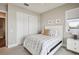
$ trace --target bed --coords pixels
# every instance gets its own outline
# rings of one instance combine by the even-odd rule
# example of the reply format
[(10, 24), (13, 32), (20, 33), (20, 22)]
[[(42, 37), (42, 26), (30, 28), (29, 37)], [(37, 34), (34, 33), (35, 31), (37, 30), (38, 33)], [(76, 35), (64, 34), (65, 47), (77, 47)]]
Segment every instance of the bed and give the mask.
[(62, 35), (63, 31), (62, 33), (63, 30), (58, 30), (63, 28), (61, 27), (63, 26), (55, 26), (51, 27), (47, 26), (49, 27), (46, 26), (46, 28), (51, 29), (53, 31), (52, 29), (56, 30), (53, 32), (58, 31), (57, 33), (59, 33), (57, 35), (53, 37), (54, 36), (48, 36), (41, 34), (35, 34), (26, 36), (26, 38), (25, 38), (23, 46), (33, 55), (51, 55), (55, 53), (62, 45), (63, 33)]

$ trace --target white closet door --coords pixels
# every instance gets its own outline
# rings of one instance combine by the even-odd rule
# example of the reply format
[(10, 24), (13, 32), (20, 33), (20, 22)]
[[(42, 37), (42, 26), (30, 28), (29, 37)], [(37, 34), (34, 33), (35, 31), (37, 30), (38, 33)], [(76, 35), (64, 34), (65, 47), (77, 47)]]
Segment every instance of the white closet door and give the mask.
[(17, 17), (16, 15), (17, 19), (17, 41), (16, 39), (18, 45), (23, 37), (23, 13), (19, 12), (17, 12)]
[(24, 38), (27, 34), (28, 36), (28, 25), (29, 27), (28, 22), (29, 24), (28, 19), (28, 15), (24, 13), (23, 25), (23, 30)]
[(21, 44), (24, 38), (28, 33), (28, 15), (22, 12), (17, 12), (17, 17), (16, 15), (17, 19), (17, 41), (16, 39), (17, 43), (17, 44)]
[(30, 15), (29, 18), (29, 34), (36, 34), (38, 31), (38, 20), (37, 16), (34, 16)]

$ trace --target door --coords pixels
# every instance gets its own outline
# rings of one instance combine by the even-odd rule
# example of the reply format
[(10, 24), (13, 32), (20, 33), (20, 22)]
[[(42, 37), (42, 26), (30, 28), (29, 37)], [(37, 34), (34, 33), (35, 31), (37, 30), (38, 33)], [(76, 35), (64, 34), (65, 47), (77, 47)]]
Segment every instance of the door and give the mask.
[(29, 24), (28, 26), (29, 21), (28, 23), (29, 19), (28, 21), (28, 15), (24, 13), (23, 16), (24, 14), (23, 19), (23, 35), (25, 38), (27, 34), (28, 36), (28, 28)]
[(34, 16), (30, 15), (29, 18), (29, 34), (36, 34), (38, 31), (38, 20), (37, 16)]
[(17, 44), (20, 44), (23, 37), (23, 13), (19, 12), (18, 11), (16, 16), (17, 18), (17, 41), (16, 39)]
[(16, 15), (17, 19), (17, 41), (16, 39), (17, 43), (17, 44), (21, 44), (21, 43), (26, 35), (28, 34), (28, 15), (25, 13), (21, 12), (17, 12), (17, 17)]
[(0, 18), (0, 47), (4, 47), (5, 45), (5, 18)]

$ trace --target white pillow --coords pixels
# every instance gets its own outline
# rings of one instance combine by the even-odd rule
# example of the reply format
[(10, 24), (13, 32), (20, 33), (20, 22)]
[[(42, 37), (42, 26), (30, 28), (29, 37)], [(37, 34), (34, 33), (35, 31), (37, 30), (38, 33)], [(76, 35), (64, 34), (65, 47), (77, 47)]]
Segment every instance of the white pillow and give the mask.
[(49, 30), (49, 36), (53, 37), (57, 37), (57, 31), (55, 30)]

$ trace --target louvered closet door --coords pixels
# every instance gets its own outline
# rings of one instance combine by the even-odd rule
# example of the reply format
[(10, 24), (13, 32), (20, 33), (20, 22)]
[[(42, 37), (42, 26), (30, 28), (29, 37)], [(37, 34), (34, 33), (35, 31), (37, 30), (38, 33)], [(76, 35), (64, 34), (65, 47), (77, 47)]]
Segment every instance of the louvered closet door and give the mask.
[(38, 31), (38, 20), (37, 16), (34, 16), (30, 15), (29, 18), (29, 34), (36, 34)]

